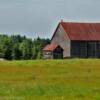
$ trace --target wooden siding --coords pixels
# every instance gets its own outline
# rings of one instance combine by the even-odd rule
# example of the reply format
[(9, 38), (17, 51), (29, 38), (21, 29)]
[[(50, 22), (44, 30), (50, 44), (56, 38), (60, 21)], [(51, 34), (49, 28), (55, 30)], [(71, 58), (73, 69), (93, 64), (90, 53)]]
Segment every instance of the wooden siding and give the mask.
[(70, 40), (66, 33), (61, 25), (59, 25), (57, 30), (51, 41), (51, 44), (55, 44), (61, 46), (62, 47), (64, 51), (63, 52), (63, 57), (65, 58), (66, 57), (70, 57)]
[(71, 57), (80, 58), (100, 58), (100, 42), (96, 41), (86, 41), (88, 42), (84, 41), (72, 41), (71, 44)]

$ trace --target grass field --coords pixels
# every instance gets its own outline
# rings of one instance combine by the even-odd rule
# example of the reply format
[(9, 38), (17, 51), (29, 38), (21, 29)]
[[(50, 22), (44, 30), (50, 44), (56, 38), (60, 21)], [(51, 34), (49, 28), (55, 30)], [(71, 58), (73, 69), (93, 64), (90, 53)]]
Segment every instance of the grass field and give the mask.
[(0, 64), (0, 100), (100, 100), (100, 60), (94, 59), (80, 60), (76, 59), (70, 60), (54, 60), (47, 61), (49, 60), (25, 61), (1, 61)]

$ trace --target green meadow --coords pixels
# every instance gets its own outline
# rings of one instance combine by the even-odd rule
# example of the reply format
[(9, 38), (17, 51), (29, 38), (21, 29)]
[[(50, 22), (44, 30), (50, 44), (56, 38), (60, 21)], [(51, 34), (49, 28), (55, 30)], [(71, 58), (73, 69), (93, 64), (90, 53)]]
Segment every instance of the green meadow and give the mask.
[(74, 59), (70, 59), (68, 60), (44, 60), (24, 61), (0, 61), (0, 100), (100, 100), (100, 60), (98, 59)]

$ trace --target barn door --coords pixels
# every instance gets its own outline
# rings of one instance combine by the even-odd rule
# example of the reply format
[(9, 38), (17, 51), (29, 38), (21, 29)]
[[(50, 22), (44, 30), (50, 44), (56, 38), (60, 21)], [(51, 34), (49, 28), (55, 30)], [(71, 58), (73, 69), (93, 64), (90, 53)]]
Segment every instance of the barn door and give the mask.
[(87, 56), (90, 58), (95, 58), (96, 56), (96, 43), (94, 42), (89, 42), (87, 46)]
[(57, 47), (55, 51), (53, 51), (53, 55), (54, 59), (63, 59), (63, 49), (59, 47), (58, 48)]

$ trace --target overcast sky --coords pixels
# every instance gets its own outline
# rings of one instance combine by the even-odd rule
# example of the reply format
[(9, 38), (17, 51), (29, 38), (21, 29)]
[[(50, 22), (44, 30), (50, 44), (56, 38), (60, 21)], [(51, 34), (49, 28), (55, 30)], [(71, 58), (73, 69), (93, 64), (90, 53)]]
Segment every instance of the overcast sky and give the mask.
[(38, 36), (45, 38), (49, 37), (50, 39), (58, 23), (61, 19), (64, 19), (66, 21), (87, 21), (96, 21), (100, 22), (100, 0), (0, 0), (0, 34), (3, 33), (10, 34), (14, 34), (18, 33), (22, 35), (26, 35), (26, 36), (34, 38)]

